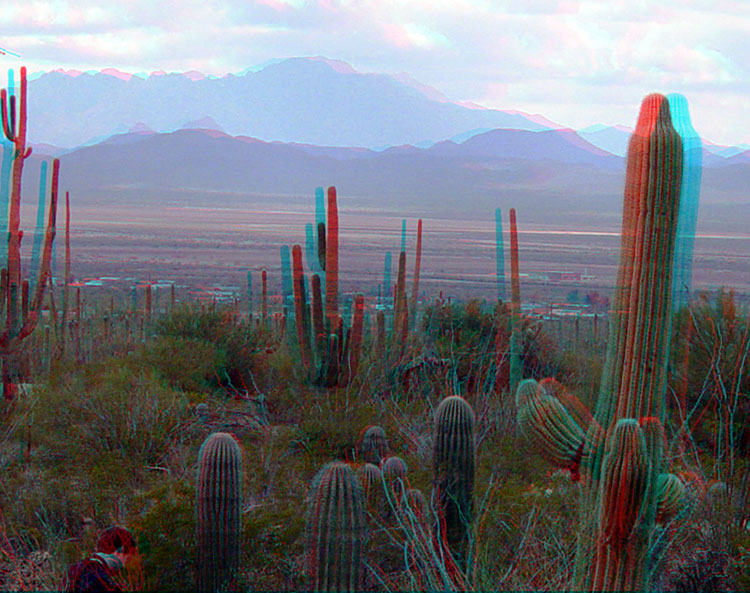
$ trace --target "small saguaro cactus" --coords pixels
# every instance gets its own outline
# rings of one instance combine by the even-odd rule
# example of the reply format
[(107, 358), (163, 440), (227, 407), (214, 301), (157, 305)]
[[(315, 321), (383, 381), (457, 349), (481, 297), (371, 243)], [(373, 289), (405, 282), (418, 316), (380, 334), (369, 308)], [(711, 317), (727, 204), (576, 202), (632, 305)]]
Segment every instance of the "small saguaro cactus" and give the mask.
[(198, 591), (214, 593), (232, 581), (239, 566), (241, 526), (242, 486), (242, 449), (232, 435), (225, 433), (214, 433), (208, 437), (201, 447), (198, 458), (198, 470), (196, 496), (197, 540), (197, 558), (196, 587)]
[(383, 477), (386, 487), (390, 489), (390, 492), (400, 497), (402, 493), (402, 488), (406, 488), (404, 483), (408, 470), (406, 463), (400, 457), (392, 456), (383, 461), (381, 467)]
[(342, 462), (330, 462), (315, 475), (307, 502), (306, 559), (311, 581), (311, 589), (317, 591), (330, 591), (353, 592), (362, 590), (363, 580), (363, 556), (367, 538), (365, 522), (365, 503), (362, 489), (355, 473), (350, 466)]
[(372, 497), (376, 490), (380, 485), (382, 478), (380, 468), (376, 465), (372, 463), (366, 463), (358, 469), (358, 472), (365, 496), (368, 500)]
[(434, 440), (433, 459), (433, 475), (436, 500), (436, 510), (440, 522), (438, 529), (442, 530), (441, 539), (446, 542), (459, 566), (466, 567), (468, 551), (469, 531), (471, 529), (475, 467), (474, 413), (470, 405), (460, 396), (454, 395), (444, 399), (436, 409), (433, 433)]
[(381, 460), (385, 457), (388, 451), (388, 444), (385, 432), (380, 426), (371, 425), (364, 429), (360, 447), (360, 455), (364, 461), (374, 464), (380, 464)]

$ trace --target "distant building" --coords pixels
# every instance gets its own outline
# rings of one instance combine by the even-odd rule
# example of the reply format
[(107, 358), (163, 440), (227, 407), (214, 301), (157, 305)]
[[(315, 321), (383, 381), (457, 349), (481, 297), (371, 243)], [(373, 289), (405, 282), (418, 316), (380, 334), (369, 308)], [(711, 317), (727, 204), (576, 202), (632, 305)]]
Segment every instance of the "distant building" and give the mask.
[(554, 271), (550, 271), (545, 273), (547, 277), (550, 282), (581, 282), (581, 272)]

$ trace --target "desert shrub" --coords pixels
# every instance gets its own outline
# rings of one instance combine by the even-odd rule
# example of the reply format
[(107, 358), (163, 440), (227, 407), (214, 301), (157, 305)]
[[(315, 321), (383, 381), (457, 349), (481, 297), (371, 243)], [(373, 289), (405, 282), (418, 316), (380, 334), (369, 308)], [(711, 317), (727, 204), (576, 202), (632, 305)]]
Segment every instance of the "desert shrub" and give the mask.
[(139, 549), (143, 557), (143, 564), (147, 589), (162, 591), (191, 591), (194, 587), (195, 555), (195, 491), (193, 486), (183, 480), (171, 480), (137, 496), (137, 508), (141, 509), (140, 513), (132, 518), (131, 527), (138, 539)]
[(160, 336), (146, 346), (139, 355), (145, 365), (152, 367), (170, 386), (187, 391), (204, 391), (210, 389), (210, 382), (216, 380), (217, 373), (225, 364), (225, 355), (211, 342), (179, 336)]
[[(501, 347), (505, 350), (509, 348), (511, 328), (510, 311), (507, 305), (485, 306), (478, 300), (472, 300), (466, 303), (436, 304), (427, 307), (423, 319), (423, 330), (426, 334), (427, 344), (432, 347), (440, 358), (446, 358), (452, 360), (455, 377), (455, 392), (471, 393), (478, 389), (485, 389), (494, 383), (488, 382), (496, 374), (507, 378), (509, 371), (509, 357), (506, 352), (501, 361), (500, 368), (496, 368), (496, 343), (499, 326)], [(521, 320), (520, 330), (522, 350), (523, 377), (541, 378), (558, 375), (557, 347), (544, 331), (541, 323), (536, 319), (524, 316)]]
[(298, 504), (285, 505), (273, 504), (269, 506), (259, 506), (245, 515), (243, 529), (245, 545), (243, 549), (244, 555), (241, 572), (241, 577), (257, 591), (257, 583), (262, 582), (264, 590), (304, 590), (309, 586), (302, 572), (302, 535), (304, 528), (304, 516)]
[(750, 342), (750, 330), (747, 313), (738, 309), (733, 292), (722, 291), (715, 294), (703, 293), (691, 303), (690, 307), (681, 311), (674, 321), (671, 359), (672, 373), (671, 386), (676, 394), (684, 393), (689, 425), (694, 439), (703, 447), (713, 449), (716, 456), (728, 455), (728, 451), (722, 452), (716, 448), (722, 440), (734, 442), (733, 454), (750, 455), (750, 431), (746, 427), (750, 417)]
[[(209, 385), (238, 390), (252, 389), (254, 377), (262, 373), (269, 337), (265, 332), (247, 320), (236, 318), (231, 311), (221, 312), (213, 308), (202, 310), (188, 304), (184, 304), (158, 320), (155, 325), (154, 332), (157, 337), (176, 339), (177, 344), (189, 345), (195, 355), (202, 350), (208, 354), (213, 346), (213, 353), (210, 358), (212, 362), (212, 368), (208, 369), (207, 361), (200, 367), (206, 371), (202, 378), (208, 381)], [(164, 363), (167, 367), (160, 370), (168, 376), (179, 376), (185, 371), (180, 368), (180, 360), (172, 361), (166, 359)]]
[(78, 372), (56, 377), (36, 392), (33, 428), (38, 431), (41, 445), (52, 459), (89, 460), (115, 452), (146, 465), (155, 465), (168, 448), (187, 412), (185, 396), (164, 386), (149, 369), (135, 367), (124, 360), (111, 358), (81, 368)]
[(372, 404), (361, 402), (353, 402), (348, 406), (344, 400), (345, 394), (336, 391), (321, 394), (318, 402), (308, 401), (310, 407), (305, 406), (306, 413), (301, 420), (298, 427), (298, 444), (316, 459), (326, 460), (337, 459), (353, 459), (355, 446), (362, 428), (377, 421), (377, 415)]

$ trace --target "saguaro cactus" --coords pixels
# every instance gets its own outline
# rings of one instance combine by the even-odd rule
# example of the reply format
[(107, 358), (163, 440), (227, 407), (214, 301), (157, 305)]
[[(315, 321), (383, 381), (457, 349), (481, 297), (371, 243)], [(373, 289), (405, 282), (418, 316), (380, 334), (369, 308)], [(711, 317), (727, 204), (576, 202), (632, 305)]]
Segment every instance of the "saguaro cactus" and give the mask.
[(509, 380), (511, 393), (515, 390), (521, 381), (523, 372), (521, 357), (521, 353), (523, 349), (521, 330), (521, 317), (520, 284), (516, 216), (515, 209), (511, 208), (509, 213), (510, 221), (511, 278), (511, 331), (509, 349)]
[(543, 448), (555, 453), (558, 465), (580, 467), (586, 474), (577, 553), (574, 588), (581, 590), (644, 590), (656, 562), (652, 540), (655, 522), (673, 512), (680, 489), (674, 486), (674, 479), (664, 477), (664, 428), (666, 376), (671, 328), (672, 273), (682, 177), (683, 146), (672, 124), (669, 103), (663, 96), (655, 94), (645, 98), (628, 151), (620, 264), (611, 319), (607, 356), (595, 412), (591, 418), (567, 398), (532, 382), (524, 382), (518, 389), (519, 421)]
[(410, 327), (413, 329), (416, 325), (417, 307), (421, 267), (422, 237), (423, 223), (422, 219), (418, 219), (418, 224), (416, 250), (415, 259), (414, 278), (412, 290), (409, 319)]
[(471, 529), (475, 468), (474, 413), (470, 405), (461, 396), (455, 395), (444, 399), (436, 409), (433, 432), (434, 443), (433, 456), (433, 475), (437, 504), (436, 510), (441, 521), (439, 529), (444, 527), (445, 531), (442, 535), (458, 565), (465, 568), (468, 557), (469, 530)]
[(328, 210), (327, 215), (328, 221), (327, 225), (325, 270), (326, 274), (326, 295), (325, 300), (326, 318), (331, 325), (331, 329), (335, 331), (338, 320), (338, 293), (339, 243), (337, 197), (336, 188), (332, 186), (328, 188), (327, 197)]
[(308, 310), (306, 290), (306, 280), (303, 272), (301, 248), (299, 245), (294, 245), (292, 250), (293, 264), (293, 281), (297, 337), (303, 366), (307, 372), (310, 366), (310, 359), (312, 355), (312, 349), (310, 341), (310, 327), (308, 315)]
[(346, 463), (333, 462), (324, 466), (315, 476), (307, 501), (306, 561), (311, 580), (311, 589), (317, 591), (332, 591), (353, 592), (362, 590), (363, 564), (363, 555), (366, 544), (365, 503), (362, 489), (355, 473)]
[(226, 433), (214, 433), (206, 439), (200, 449), (196, 496), (197, 534), (197, 562), (196, 585), (198, 591), (213, 593), (231, 582), (238, 568), (240, 551), (242, 492), (242, 451), (234, 437)]
[(497, 301), (505, 301), (505, 276), (504, 253), (502, 221), (501, 208), (495, 209), (495, 225), (496, 261), (496, 273), (497, 295)]
[[(2, 153), (2, 166), (0, 172), (0, 205), (7, 206), (8, 217), (3, 219), (7, 224), (7, 252), (3, 248), (2, 253), (7, 255), (7, 264), (2, 273), (4, 280), (0, 301), (4, 307), (6, 318), (4, 330), (0, 336), (0, 356), (3, 360), (3, 393), (6, 398), (12, 398), (14, 390), (8, 368), (8, 358), (32, 332), (36, 326), (41, 311), (45, 291), (49, 276), (55, 233), (59, 171), (59, 160), (53, 160), (50, 206), (42, 253), (42, 261), (34, 285), (34, 293), (29, 303), (27, 281), (21, 278), (20, 246), (23, 233), (20, 229), (21, 192), (24, 161), (31, 155), (32, 149), (26, 146), (27, 116), (27, 87), (26, 68), (21, 68), (19, 89), (13, 89), (12, 77), (8, 88), (0, 90), (0, 116), (3, 134), (0, 138), (0, 149)], [(45, 164), (42, 168), (42, 180), (40, 184), (46, 190), (46, 176), (47, 168)], [(40, 205), (45, 202), (40, 195)]]

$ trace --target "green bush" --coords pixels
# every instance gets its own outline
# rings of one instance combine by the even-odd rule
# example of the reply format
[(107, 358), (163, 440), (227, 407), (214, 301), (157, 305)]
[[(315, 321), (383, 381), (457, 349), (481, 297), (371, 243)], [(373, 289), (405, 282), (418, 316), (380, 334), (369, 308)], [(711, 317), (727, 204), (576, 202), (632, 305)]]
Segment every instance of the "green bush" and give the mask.
[(143, 558), (144, 574), (147, 590), (170, 591), (189, 591), (194, 589), (195, 557), (195, 488), (183, 480), (172, 480), (139, 495), (137, 499), (138, 508), (142, 509), (141, 513), (132, 519), (131, 526), (138, 539), (139, 549)]
[(92, 460), (109, 453), (117, 452), (144, 465), (156, 465), (168, 449), (181, 423), (186, 419), (187, 403), (183, 395), (165, 387), (149, 369), (137, 368), (123, 360), (111, 358), (96, 364), (91, 364), (72, 374), (57, 377), (37, 391), (37, 399), (34, 409), (33, 431), (37, 431), (45, 453), (53, 458)]
[[(213, 308), (204, 310), (188, 305), (183, 305), (156, 321), (154, 331), (157, 338), (166, 339), (161, 346), (167, 355), (170, 348), (182, 345), (188, 351), (175, 359), (163, 358), (156, 366), (165, 377), (180, 379), (189, 382), (201, 379), (208, 382), (209, 386), (253, 391), (253, 380), (263, 371), (269, 337), (266, 333), (247, 320), (236, 318), (230, 311), (220, 312)], [(202, 353), (207, 359), (196, 365), (194, 374), (185, 375), (184, 362), (193, 362)]]
[(216, 382), (217, 374), (225, 365), (225, 354), (219, 350), (215, 344), (207, 341), (179, 336), (160, 336), (146, 346), (141, 355), (144, 364), (152, 367), (170, 386), (184, 390), (196, 392), (209, 390), (211, 382)]

